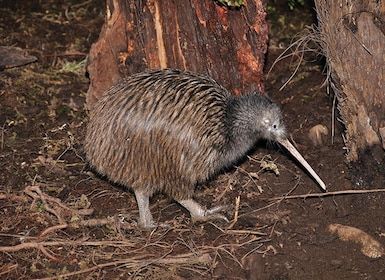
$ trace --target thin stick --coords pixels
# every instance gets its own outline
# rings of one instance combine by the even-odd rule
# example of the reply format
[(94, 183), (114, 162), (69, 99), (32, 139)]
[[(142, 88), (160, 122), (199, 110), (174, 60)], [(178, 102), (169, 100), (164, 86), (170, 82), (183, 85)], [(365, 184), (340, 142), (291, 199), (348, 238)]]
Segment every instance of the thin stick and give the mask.
[(297, 195), (283, 196), (276, 197), (269, 199), (270, 201), (275, 200), (293, 199), (302, 198), (317, 198), (331, 196), (341, 195), (358, 194), (374, 193), (381, 192), (385, 192), (385, 189), (374, 189), (372, 190), (347, 190), (331, 192), (323, 193), (314, 193)]
[(66, 53), (52, 54), (44, 54), (45, 57), (60, 57), (77, 56), (87, 56), (87, 53), (81, 52), (64, 52)]
[(259, 235), (263, 236), (267, 235), (266, 233), (258, 231), (252, 230), (239, 230), (227, 229), (223, 229), (215, 224), (213, 223), (209, 223), (212, 225), (222, 232), (222, 233), (226, 234), (235, 235), (242, 234)]
[(234, 225), (235, 225), (238, 220), (239, 209), (240, 203), (240, 196), (237, 196), (235, 202), (235, 209), (234, 218), (232, 222), (227, 228), (227, 230), (232, 229)]
[(5, 149), (4, 148), (4, 135), (5, 123), (4, 123), (1, 130), (1, 150)]

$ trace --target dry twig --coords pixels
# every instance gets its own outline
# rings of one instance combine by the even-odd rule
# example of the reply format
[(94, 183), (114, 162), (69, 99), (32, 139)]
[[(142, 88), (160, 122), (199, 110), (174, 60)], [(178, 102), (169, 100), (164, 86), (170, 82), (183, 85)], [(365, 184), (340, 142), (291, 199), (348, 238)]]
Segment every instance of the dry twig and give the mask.
[(371, 190), (347, 190), (330, 192), (322, 193), (313, 193), (297, 195), (288, 195), (276, 197), (269, 199), (271, 201), (279, 200), (292, 199), (305, 198), (303, 199), (310, 198), (318, 198), (332, 196), (342, 195), (361, 194), (374, 193), (381, 192), (385, 192), (385, 189), (373, 189)]
[(240, 196), (237, 196), (235, 202), (235, 209), (234, 218), (233, 220), (227, 228), (227, 230), (228, 230), (232, 229), (235, 224), (238, 220), (238, 216), (240, 203)]

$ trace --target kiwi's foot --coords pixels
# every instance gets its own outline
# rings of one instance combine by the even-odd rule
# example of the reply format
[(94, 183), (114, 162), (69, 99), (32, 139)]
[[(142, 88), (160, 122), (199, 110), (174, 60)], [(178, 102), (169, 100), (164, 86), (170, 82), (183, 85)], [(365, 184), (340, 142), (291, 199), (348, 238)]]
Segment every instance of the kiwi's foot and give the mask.
[(228, 208), (227, 206), (217, 206), (210, 209), (207, 209), (199, 204), (199, 203), (192, 199), (187, 199), (185, 200), (179, 200), (178, 202), (190, 212), (193, 221), (203, 221), (221, 219), (227, 222), (229, 222), (227, 218), (223, 215), (218, 212), (220, 212)]

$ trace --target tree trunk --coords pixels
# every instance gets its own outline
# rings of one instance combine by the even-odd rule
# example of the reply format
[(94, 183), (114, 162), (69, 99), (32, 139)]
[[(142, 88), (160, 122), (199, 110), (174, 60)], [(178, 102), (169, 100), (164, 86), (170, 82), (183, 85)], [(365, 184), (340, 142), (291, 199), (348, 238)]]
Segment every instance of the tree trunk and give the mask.
[(321, 42), (331, 73), (331, 83), (336, 94), (340, 113), (346, 129), (345, 141), (348, 161), (356, 161), (361, 153), (367, 148), (382, 143), (382, 147), (385, 148), (385, 28), (384, 16), (385, 12), (385, 1), (363, 0), (348, 0), (344, 1), (334, 0), (315, 0), (321, 35)]
[(237, 94), (244, 91), (253, 90), (264, 91), (263, 83), (263, 76), (264, 56), (267, 49), (268, 30), (267, 28), (265, 6), (260, 0), (251, 0), (245, 1), (245, 5), (239, 9), (233, 9), (219, 5), (215, 0), (135, 0), (131, 1), (123, 0), (107, 0), (107, 11), (106, 20), (98, 40), (91, 48), (87, 68), (90, 78), (90, 85), (87, 95), (87, 104), (90, 109), (93, 103), (100, 98), (106, 89), (119, 80), (129, 75), (146, 69), (167, 67), (185, 69), (209, 75), (230, 90)]

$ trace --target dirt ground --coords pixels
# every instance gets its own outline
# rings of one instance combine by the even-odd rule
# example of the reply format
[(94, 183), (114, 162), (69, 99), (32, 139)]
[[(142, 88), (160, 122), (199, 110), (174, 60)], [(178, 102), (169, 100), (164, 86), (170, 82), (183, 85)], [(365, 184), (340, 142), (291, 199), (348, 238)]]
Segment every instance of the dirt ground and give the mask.
[[(385, 241), (385, 193), (368, 191), (383, 188), (385, 179), (383, 150), (367, 151), (358, 164), (348, 165), (344, 159), (343, 128), (334, 112), (333, 94), (328, 94), (321, 58), (312, 53), (306, 55), (296, 75), (289, 79), (298, 63), (298, 56), (291, 56), (279, 62), (267, 76), (266, 85), (269, 95), (281, 105), (291, 139), (327, 185), (330, 194), (322, 196), (319, 188), (288, 154), (275, 146), (261, 143), (242, 165), (236, 167), (196, 191), (196, 199), (207, 207), (226, 204), (231, 206), (225, 214), (234, 222), (227, 224), (221, 221), (192, 223), (187, 211), (163, 195), (155, 195), (151, 202), (152, 213), (157, 221), (170, 225), (150, 232), (141, 231), (136, 222), (138, 213), (134, 195), (95, 176), (86, 165), (82, 144), (88, 117), (84, 105), (88, 82), (84, 69), (85, 59), (91, 45), (97, 38), (103, 23), (104, 1), (62, 1), (40, 0), (24, 1), (2, 0), (0, 4), (0, 46), (20, 47), (37, 58), (36, 62), (23, 66), (4, 69), (0, 75), (0, 279), (384, 279), (385, 268), (382, 245)], [(294, 34), (302, 30), (315, 19), (310, 9), (298, 6), (292, 11), (285, 5), (275, 4), (270, 14), (271, 37), (266, 74), (275, 60), (286, 48)], [(328, 135), (321, 135), (322, 144), (315, 146), (309, 137), (309, 129), (317, 125), (328, 127)], [(288, 80), (288, 84), (280, 91), (281, 86)]]

